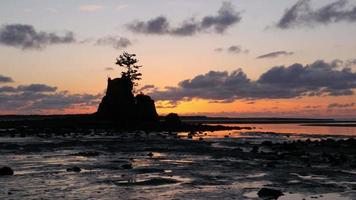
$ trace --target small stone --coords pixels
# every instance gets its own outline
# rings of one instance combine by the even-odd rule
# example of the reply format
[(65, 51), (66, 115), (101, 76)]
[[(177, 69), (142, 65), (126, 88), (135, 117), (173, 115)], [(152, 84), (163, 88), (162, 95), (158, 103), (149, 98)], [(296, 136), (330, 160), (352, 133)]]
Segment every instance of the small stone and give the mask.
[(4, 176), (9, 175), (10, 176), (14, 174), (14, 171), (9, 167), (5, 167), (7, 166), (0, 168), (0, 176)]
[(121, 166), (123, 169), (132, 169), (132, 167), (133, 169), (132, 164), (125, 164)]
[(82, 169), (77, 166), (73, 166), (75, 167), (67, 168), (67, 172), (80, 172), (81, 170)]
[(280, 191), (275, 189), (267, 188), (263, 188), (258, 192), (258, 196), (261, 198), (266, 199), (277, 199), (284, 194)]

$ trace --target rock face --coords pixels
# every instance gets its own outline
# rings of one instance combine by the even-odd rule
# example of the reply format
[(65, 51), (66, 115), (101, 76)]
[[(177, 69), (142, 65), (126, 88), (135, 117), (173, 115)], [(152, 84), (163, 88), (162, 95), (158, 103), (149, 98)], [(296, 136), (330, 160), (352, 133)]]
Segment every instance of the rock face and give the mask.
[(106, 94), (103, 98), (99, 106), (96, 114), (99, 118), (113, 120), (125, 123), (136, 122), (156, 122), (158, 119), (158, 114), (157, 114), (154, 102), (150, 97), (146, 95), (140, 94), (135, 97), (132, 92), (133, 88), (133, 84), (131, 80), (126, 78), (122, 78), (110, 79), (109, 77)]
[(158, 114), (157, 114), (154, 102), (149, 96), (141, 94), (140, 94), (135, 97), (136, 114), (137, 120), (145, 122), (156, 121), (158, 120)]

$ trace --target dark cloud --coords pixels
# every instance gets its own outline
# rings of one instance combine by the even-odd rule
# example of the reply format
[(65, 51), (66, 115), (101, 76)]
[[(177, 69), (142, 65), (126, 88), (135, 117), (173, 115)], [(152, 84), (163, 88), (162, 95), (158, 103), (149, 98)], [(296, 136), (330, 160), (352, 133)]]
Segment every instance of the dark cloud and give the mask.
[(190, 100), (195, 98), (218, 102), (231, 102), (238, 99), (278, 99), (297, 98), (305, 96), (329, 96), (352, 95), (353, 91), (356, 87), (356, 73), (347, 68), (343, 68), (339, 69), (333, 62), (329, 63), (320, 60), (308, 65), (294, 64), (288, 67), (282, 66), (274, 67), (262, 74), (256, 81), (250, 80), (244, 72), (240, 69), (234, 71), (230, 73), (223, 71), (211, 71), (205, 74), (199, 75), (191, 79), (184, 80), (179, 83), (177, 87), (166, 87), (165, 90), (155, 90), (149, 94), (157, 100), (164, 100), (172, 102)]
[(348, 0), (338, 0), (334, 2), (328, 4), (320, 8), (315, 10), (311, 8), (311, 0), (300, 0), (290, 8), (286, 10), (284, 14), (277, 24), (277, 28), (286, 29), (291, 28), (299, 26), (314, 26), (319, 24), (323, 24), (325, 25), (342, 21), (349, 22), (356, 22), (356, 6), (348, 6)]
[(128, 38), (122, 37), (107, 36), (107, 37), (100, 38), (96, 40), (95, 44), (97, 45), (108, 46), (106, 45), (111, 46), (116, 49), (122, 49), (126, 48), (131, 45), (132, 45), (132, 43)]
[(17, 88), (10, 86), (2, 86), (4, 87), (0, 87), (0, 93), (5, 92), (17, 92)]
[(338, 104), (340, 103), (331, 103), (333, 104), (329, 104), (328, 107), (329, 109), (342, 108), (350, 108), (355, 106), (356, 104), (354, 103)]
[(240, 12), (235, 11), (231, 3), (224, 2), (216, 15), (212, 16), (204, 16), (201, 20), (197, 20), (193, 18), (185, 20), (180, 26), (175, 27), (171, 27), (169, 21), (166, 17), (162, 16), (157, 17), (146, 21), (137, 21), (127, 25), (128, 29), (136, 33), (151, 34), (161, 35), (166, 34), (178, 36), (191, 36), (201, 32), (214, 32), (220, 34), (224, 33), (228, 28), (237, 23), (241, 21)]
[(156, 88), (154, 85), (150, 84), (149, 85), (145, 85), (139, 89), (142, 90), (152, 89)]
[(19, 113), (39, 113), (48, 109), (53, 110), (62, 110), (70, 108), (77, 106), (83, 107), (97, 105), (99, 102), (102, 95), (80, 94), (71, 94), (65, 91), (57, 91), (57, 87), (50, 86), (43, 84), (31, 84), (29, 85), (23, 85), (16, 87), (6, 86), (0, 87), (0, 111), (7, 111)]
[(18, 92), (19, 91), (26, 92), (55, 92), (57, 89), (57, 87), (54, 87), (43, 84), (31, 84), (29, 85), (21, 85), (17, 87)]
[(58, 35), (55, 33), (40, 31), (36, 31), (34, 27), (30, 25), (20, 24), (13, 24), (9, 25), (5, 25), (0, 28), (0, 44), (17, 48), (26, 49), (42, 49), (49, 45), (60, 44), (70, 43), (74, 43), (76, 40), (72, 32), (67, 32), (62, 36)]
[(7, 83), (14, 82), (14, 80), (10, 77), (5, 76), (0, 74), (0, 84), (3, 83)]
[(256, 59), (272, 58), (278, 57), (281, 56), (289, 56), (294, 54), (293, 52), (281, 51), (275, 51), (277, 52), (273, 52), (256, 57), (258, 58)]
[(155, 85), (149, 84), (147, 85), (145, 85), (138, 89), (137, 92), (147, 93), (155, 91), (159, 88), (155, 87)]

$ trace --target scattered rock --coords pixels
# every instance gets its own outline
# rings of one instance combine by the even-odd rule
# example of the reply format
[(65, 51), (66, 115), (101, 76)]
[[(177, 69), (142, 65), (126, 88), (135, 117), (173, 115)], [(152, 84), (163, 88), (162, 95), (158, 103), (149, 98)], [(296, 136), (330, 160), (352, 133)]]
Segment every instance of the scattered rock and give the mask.
[(89, 152), (81, 152), (73, 154), (71, 155), (77, 156), (90, 157), (94, 157), (99, 155), (99, 152), (91, 151), (87, 151)]
[(124, 164), (120, 166), (124, 169), (132, 169), (133, 167), (131, 163), (127, 164)]
[(153, 178), (151, 179), (142, 181), (134, 182), (119, 182), (115, 183), (116, 185), (121, 186), (156, 186), (170, 184), (175, 184), (180, 182), (174, 179), (166, 178)]
[(263, 188), (258, 192), (258, 196), (261, 198), (266, 199), (277, 199), (284, 194), (279, 190), (268, 188)]
[(77, 166), (73, 166), (75, 167), (67, 168), (67, 170), (65, 171), (70, 172), (80, 172), (81, 170), (82, 169)]
[(0, 176), (8, 176), (6, 175), (10, 176), (14, 174), (14, 171), (9, 167), (5, 167), (7, 166), (0, 168)]
[(252, 151), (251, 149), (251, 153), (258, 153), (259, 149), (259, 147), (257, 146), (253, 146)]

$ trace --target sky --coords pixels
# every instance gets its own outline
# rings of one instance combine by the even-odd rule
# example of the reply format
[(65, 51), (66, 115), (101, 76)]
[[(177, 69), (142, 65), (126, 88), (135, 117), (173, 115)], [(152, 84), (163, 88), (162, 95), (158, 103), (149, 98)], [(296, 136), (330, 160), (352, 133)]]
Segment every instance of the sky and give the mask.
[(115, 63), (117, 57), (125, 51), (136, 54), (140, 61), (143, 77), (136, 90), (149, 95), (155, 100), (158, 112), (162, 115), (173, 112), (183, 115), (197, 115), (243, 117), (287, 117), (356, 118), (356, 0), (275, 0), (271, 1), (251, 0), (99, 0), (25, 0), (1, 0), (0, 5), (0, 114), (49, 114), (94, 113), (104, 94), (108, 77), (114, 78), (120, 75), (121, 70)]

